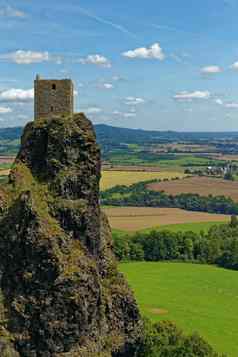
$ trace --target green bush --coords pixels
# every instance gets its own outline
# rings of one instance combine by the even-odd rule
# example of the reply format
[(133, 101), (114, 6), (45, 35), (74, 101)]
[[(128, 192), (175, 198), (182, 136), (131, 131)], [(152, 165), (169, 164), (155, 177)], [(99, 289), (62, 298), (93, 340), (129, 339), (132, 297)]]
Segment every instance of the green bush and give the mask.
[(148, 319), (144, 319), (143, 323), (144, 325), (144, 333), (142, 338), (138, 345), (137, 350), (136, 356), (139, 357), (217, 357), (222, 356), (214, 351), (212, 347), (201, 337), (197, 334), (186, 336), (173, 322), (167, 321), (163, 321), (158, 323), (152, 324)]

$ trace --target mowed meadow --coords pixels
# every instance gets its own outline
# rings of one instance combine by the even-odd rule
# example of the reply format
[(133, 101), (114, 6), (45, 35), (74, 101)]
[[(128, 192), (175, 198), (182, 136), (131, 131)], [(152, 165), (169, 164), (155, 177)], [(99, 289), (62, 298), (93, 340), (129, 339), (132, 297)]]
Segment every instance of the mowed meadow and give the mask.
[(194, 230), (194, 228), (198, 227), (199, 231), (205, 229), (205, 231), (208, 224), (210, 226), (218, 223), (222, 223), (230, 221), (230, 216), (226, 215), (201, 212), (188, 211), (176, 208), (162, 208), (140, 207), (104, 207), (103, 209), (107, 216), (110, 224), (113, 229), (121, 230), (131, 232), (152, 228), (170, 228), (174, 225), (176, 226), (176, 230), (179, 230), (179, 225), (190, 225), (185, 227), (189, 230)]
[(143, 181), (147, 181), (157, 179), (163, 180), (166, 179), (170, 180), (172, 179), (185, 177), (184, 173), (177, 171), (161, 171), (156, 172), (148, 170), (147, 171), (121, 170), (123, 171), (114, 170), (116, 171), (108, 170), (103, 170), (102, 173), (100, 185), (100, 190), (104, 190), (108, 189), (117, 185), (123, 185), (128, 186), (135, 183)]
[(150, 318), (154, 321), (165, 320), (170, 320), (174, 321), (187, 332), (197, 332), (219, 351), (225, 353), (230, 357), (238, 357), (238, 294), (237, 271), (227, 270), (213, 266), (183, 263), (159, 263), (141, 262), (139, 263), (124, 263), (119, 265), (120, 271), (124, 273), (130, 285), (134, 291), (136, 298), (141, 310), (142, 314)]

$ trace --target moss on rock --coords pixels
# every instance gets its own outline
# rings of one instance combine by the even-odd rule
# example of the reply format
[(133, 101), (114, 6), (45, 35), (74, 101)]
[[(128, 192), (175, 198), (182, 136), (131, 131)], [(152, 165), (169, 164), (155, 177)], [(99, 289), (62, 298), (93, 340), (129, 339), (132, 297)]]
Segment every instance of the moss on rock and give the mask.
[(2, 338), (5, 351), (1, 356), (10, 356), (39, 357), (114, 356), (118, 354), (128, 356), (140, 333), (140, 318), (134, 298), (123, 277), (118, 273), (112, 250), (111, 232), (106, 217), (101, 213), (99, 203), (100, 155), (91, 123), (83, 114), (77, 114), (72, 117), (53, 117), (49, 120), (41, 120), (27, 125), (22, 137), (21, 147), (9, 177), (9, 183), (3, 194), (0, 227), (0, 267), (2, 279), (2, 290), (3, 298), (0, 304), (8, 317), (0, 333), (0, 352)]

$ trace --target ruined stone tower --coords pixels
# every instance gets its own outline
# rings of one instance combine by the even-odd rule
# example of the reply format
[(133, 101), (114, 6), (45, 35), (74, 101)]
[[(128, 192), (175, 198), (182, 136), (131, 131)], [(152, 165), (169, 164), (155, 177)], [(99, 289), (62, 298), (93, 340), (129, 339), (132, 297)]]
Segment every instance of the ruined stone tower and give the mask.
[(68, 79), (58, 80), (48, 80), (42, 79), (37, 75), (34, 82), (35, 102), (34, 104), (35, 108), (35, 120), (42, 118), (46, 118), (53, 114), (64, 115), (72, 115), (74, 110), (74, 89), (72, 80)]

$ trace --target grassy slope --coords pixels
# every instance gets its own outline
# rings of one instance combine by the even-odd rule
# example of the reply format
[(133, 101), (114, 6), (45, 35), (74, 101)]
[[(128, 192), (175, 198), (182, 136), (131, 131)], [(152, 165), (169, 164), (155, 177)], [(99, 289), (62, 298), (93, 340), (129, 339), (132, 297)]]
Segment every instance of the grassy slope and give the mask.
[[(238, 353), (238, 272), (223, 269), (212, 266), (181, 263), (144, 263), (130, 263), (120, 264), (120, 269), (126, 276), (130, 285), (134, 290), (142, 312), (154, 321), (167, 319), (176, 321), (178, 325), (188, 332), (196, 331), (206, 338), (217, 350), (227, 353), (228, 356), (237, 357)], [(155, 314), (150, 310), (158, 308), (169, 312), (162, 315)]]

